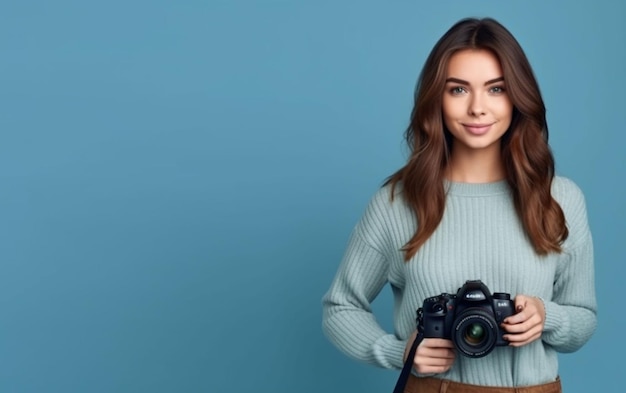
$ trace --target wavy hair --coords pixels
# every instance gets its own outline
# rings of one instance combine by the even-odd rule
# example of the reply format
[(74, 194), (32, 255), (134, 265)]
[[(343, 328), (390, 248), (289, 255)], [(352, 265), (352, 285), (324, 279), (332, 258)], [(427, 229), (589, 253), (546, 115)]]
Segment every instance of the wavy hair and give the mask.
[(386, 179), (385, 185), (391, 184), (392, 200), (396, 186), (401, 183), (403, 196), (414, 212), (418, 223), (416, 232), (403, 248), (405, 261), (409, 261), (437, 228), (444, 214), (446, 196), (444, 186), (445, 169), (448, 163), (453, 138), (443, 123), (442, 104), (448, 62), (454, 53), (467, 49), (481, 49), (490, 51), (499, 59), (509, 97), (513, 105), (512, 123), (501, 139), (501, 153), (507, 181), (512, 191), (516, 212), (537, 254), (541, 255), (562, 251), (561, 245), (568, 235), (564, 214), (561, 208), (551, 195), (551, 183), (554, 177), (554, 159), (548, 144), (548, 131), (545, 106), (535, 77), (529, 62), (518, 42), (506, 28), (491, 18), (478, 19), (468, 18), (458, 22), (447, 31), (434, 46), (425, 63), (417, 83), (410, 123), (404, 135), (411, 153), (406, 165)]

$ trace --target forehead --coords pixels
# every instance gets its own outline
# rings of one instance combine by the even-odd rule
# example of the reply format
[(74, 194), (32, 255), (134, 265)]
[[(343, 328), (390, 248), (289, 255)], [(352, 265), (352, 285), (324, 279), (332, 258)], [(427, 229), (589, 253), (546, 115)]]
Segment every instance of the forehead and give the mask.
[(447, 77), (461, 79), (466, 81), (480, 83), (504, 76), (503, 75), (501, 66), (497, 57), (490, 51), (482, 49), (467, 49), (456, 52), (450, 58), (447, 67)]

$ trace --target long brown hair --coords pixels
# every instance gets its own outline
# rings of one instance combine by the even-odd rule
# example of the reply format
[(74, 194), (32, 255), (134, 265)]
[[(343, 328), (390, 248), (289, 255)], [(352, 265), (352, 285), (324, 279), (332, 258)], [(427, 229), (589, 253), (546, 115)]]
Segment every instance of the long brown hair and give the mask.
[(388, 178), (385, 184), (391, 184), (393, 198), (396, 185), (401, 184), (403, 197), (413, 209), (418, 223), (416, 232), (403, 249), (406, 261), (410, 260), (437, 228), (444, 214), (445, 200), (444, 178), (452, 143), (452, 136), (445, 126), (442, 117), (442, 101), (449, 59), (455, 52), (466, 49), (482, 49), (491, 51), (500, 61), (508, 94), (513, 106), (512, 123), (501, 140), (502, 157), (508, 183), (512, 191), (515, 209), (537, 253), (543, 255), (553, 252), (561, 252), (561, 245), (568, 235), (564, 214), (558, 203), (553, 199), (550, 190), (554, 174), (554, 160), (548, 144), (548, 131), (544, 103), (530, 64), (518, 42), (506, 28), (491, 18), (478, 19), (468, 18), (458, 22), (445, 33), (431, 51), (420, 74), (415, 92), (415, 101), (405, 139), (411, 151), (407, 164)]

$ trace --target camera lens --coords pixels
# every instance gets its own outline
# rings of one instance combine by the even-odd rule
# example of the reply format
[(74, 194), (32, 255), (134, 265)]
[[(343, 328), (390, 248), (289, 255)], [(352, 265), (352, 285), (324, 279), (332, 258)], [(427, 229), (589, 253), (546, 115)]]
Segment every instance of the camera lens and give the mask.
[(466, 327), (464, 334), (464, 340), (468, 343), (472, 345), (478, 345), (485, 339), (486, 335), (485, 329), (483, 325), (479, 323), (473, 323)]
[(474, 358), (485, 356), (492, 351), (496, 344), (498, 332), (498, 328), (495, 320), (490, 313), (478, 308), (469, 308), (462, 313), (454, 320), (452, 339), (456, 347), (463, 355)]

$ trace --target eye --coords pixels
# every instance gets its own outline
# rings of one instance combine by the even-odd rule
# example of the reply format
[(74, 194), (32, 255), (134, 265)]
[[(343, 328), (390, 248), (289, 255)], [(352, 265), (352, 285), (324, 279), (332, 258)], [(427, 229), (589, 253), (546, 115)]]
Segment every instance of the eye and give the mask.
[(489, 89), (489, 92), (493, 94), (501, 94), (505, 92), (505, 88), (502, 86), (494, 86)]
[(454, 95), (460, 95), (466, 92), (466, 90), (464, 87), (460, 86), (455, 86), (450, 89), (450, 93)]

